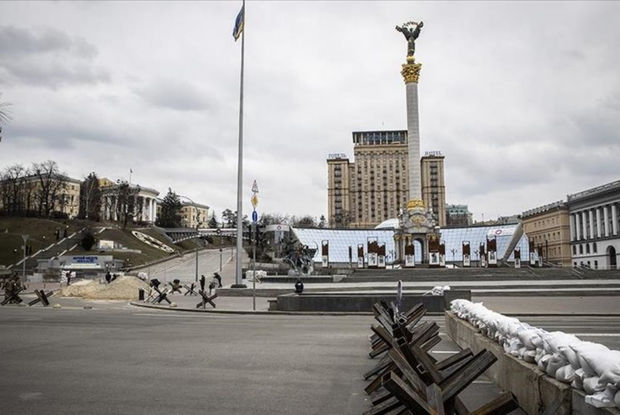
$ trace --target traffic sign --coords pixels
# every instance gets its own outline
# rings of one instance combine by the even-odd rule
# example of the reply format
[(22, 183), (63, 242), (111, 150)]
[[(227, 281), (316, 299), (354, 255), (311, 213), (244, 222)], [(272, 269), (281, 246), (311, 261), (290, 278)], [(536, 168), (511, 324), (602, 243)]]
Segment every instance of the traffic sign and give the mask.
[(252, 213), (252, 220), (255, 224), (257, 222), (258, 218), (257, 212), (254, 210)]
[(253, 183), (252, 187), (252, 191), (253, 193), (257, 193), (259, 192), (256, 180), (254, 180)]
[(255, 193), (251, 198), (251, 202), (253, 207), (255, 208), (256, 207), (258, 203), (258, 199)]

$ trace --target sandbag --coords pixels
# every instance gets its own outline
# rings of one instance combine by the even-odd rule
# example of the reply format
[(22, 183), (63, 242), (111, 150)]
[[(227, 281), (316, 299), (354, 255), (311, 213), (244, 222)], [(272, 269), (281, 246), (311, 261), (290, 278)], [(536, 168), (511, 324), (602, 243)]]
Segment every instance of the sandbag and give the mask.
[(522, 358), (525, 362), (533, 364), (537, 363), (536, 362), (535, 358), (536, 356), (536, 352), (533, 350), (528, 350), (523, 354)]
[(602, 388), (598, 387), (598, 385), (599, 377), (593, 376), (595, 377), (589, 377), (583, 380), (583, 389), (586, 393), (590, 395), (603, 390)]
[(615, 387), (609, 386), (603, 391), (597, 392), (591, 395), (587, 395), (585, 398), (585, 402), (598, 408), (612, 407), (616, 406), (614, 401)]
[(518, 333), (518, 337), (521, 342), (527, 349), (532, 350), (536, 349), (535, 343), (538, 343), (539, 335), (538, 330), (534, 329), (529, 329), (527, 330), (523, 330)]
[(549, 360), (547, 365), (546, 372), (550, 377), (555, 377), (556, 371), (562, 367), (568, 364), (568, 361), (559, 353), (554, 353)]
[(583, 381), (585, 378), (585, 372), (580, 368), (576, 370), (575, 370), (573, 383), (572, 381), (571, 385), (572, 387), (578, 389), (583, 390)]
[(605, 346), (597, 343), (587, 342), (581, 342), (570, 345), (570, 348), (576, 352), (578, 356), (580, 367), (589, 375), (600, 377), (607, 368), (608, 366), (608, 353), (610, 350)]
[(564, 383), (570, 383), (574, 380), (575, 376), (575, 370), (572, 366), (572, 365), (569, 364), (564, 366), (557, 370), (555, 376), (556, 380), (557, 380)]
[(552, 355), (548, 354), (544, 354), (539, 360), (538, 363), (538, 367), (542, 370), (546, 372), (549, 360), (551, 359)]
[(608, 361), (607, 362), (607, 367), (601, 375), (599, 382), (599, 386), (604, 386), (607, 384), (615, 384), (620, 386), (620, 351), (612, 350), (607, 354)]
[(614, 402), (616, 406), (616, 407), (620, 408), (620, 391), (617, 391), (615, 395)]

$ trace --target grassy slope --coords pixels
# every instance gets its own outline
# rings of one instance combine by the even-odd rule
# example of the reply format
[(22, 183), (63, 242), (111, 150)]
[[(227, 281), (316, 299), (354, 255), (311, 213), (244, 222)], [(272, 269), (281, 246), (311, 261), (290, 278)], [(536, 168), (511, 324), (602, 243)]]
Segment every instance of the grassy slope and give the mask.
[[(98, 252), (95, 247), (90, 251), (85, 251), (80, 247), (67, 253), (75, 256), (84, 254), (91, 255), (97, 254), (112, 255), (116, 258), (129, 261), (131, 265), (136, 265), (167, 257), (172, 255), (161, 250), (150, 246), (142, 242), (131, 233), (131, 229), (122, 230), (110, 228), (94, 236), (98, 240), (112, 240), (120, 244), (126, 248), (140, 250), (142, 253), (136, 253), (116, 251), (112, 253), (108, 253), (104, 251)], [(156, 238), (176, 251), (181, 251), (178, 247), (166, 240), (160, 233), (158, 238), (155, 233), (150, 230), (134, 229), (140, 232), (147, 234)]]
[(58, 219), (29, 218), (0, 216), (0, 264), (8, 266), (17, 262), (23, 257), (22, 244), (23, 246), (22, 234), (28, 234), (33, 253), (37, 252), (38, 250), (56, 242), (56, 238), (55, 233), (56, 229), (63, 229), (68, 225), (68, 235), (83, 227), (82, 223), (74, 221)]
[[(61, 220), (34, 218), (0, 217), (0, 265), (7, 265), (14, 264), (23, 257), (21, 236), (24, 232), (30, 235), (30, 242), (34, 253), (50, 244), (56, 242), (55, 233), (56, 229), (68, 226), (68, 235), (88, 225), (85, 221), (69, 220)], [(170, 256), (172, 255), (143, 243), (131, 234), (131, 229), (124, 230), (113, 228), (109, 228), (101, 233), (95, 235), (96, 240), (114, 240), (127, 248), (141, 250), (140, 254), (117, 251), (111, 254), (116, 258), (128, 261), (133, 266)], [(160, 241), (180, 253), (193, 250), (204, 246), (202, 242), (195, 239), (188, 240), (175, 244), (155, 229), (141, 228), (135, 229)], [(65, 254), (70, 255), (86, 255), (109, 254), (104, 252), (98, 252), (95, 247), (90, 251), (84, 251), (80, 246)], [(223, 247), (232, 246), (232, 239), (223, 237)], [(206, 245), (212, 248), (219, 248), (219, 239), (215, 237), (214, 244)], [(100, 223), (90, 223), (94, 227), (105, 226)]]

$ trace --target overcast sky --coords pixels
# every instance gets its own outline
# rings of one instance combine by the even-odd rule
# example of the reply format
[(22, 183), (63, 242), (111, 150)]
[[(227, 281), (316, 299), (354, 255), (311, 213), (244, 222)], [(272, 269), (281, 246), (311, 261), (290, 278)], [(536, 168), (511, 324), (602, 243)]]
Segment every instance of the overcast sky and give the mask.
[[(458, 2), (250, 2), (246, 5), (244, 213), (251, 211), (250, 187), (255, 178), (260, 188), (258, 212), (319, 216), (327, 213), (327, 154), (336, 152), (353, 156), (351, 131), (406, 128), (405, 87), (399, 71), (406, 55), (406, 42), (393, 26), (412, 20), (426, 23), (416, 44), (416, 60), (423, 65), (419, 84), (421, 151), (441, 150), (446, 157), (446, 202), (467, 204), (477, 220), (517, 213), (620, 178), (620, 3)], [(232, 29), (241, 1), (222, 2), (0, 2), (0, 91), (12, 117), (0, 143), (0, 169), (12, 164), (55, 160), (66, 174), (80, 179), (93, 170), (101, 177), (126, 179), (133, 168), (132, 182), (166, 192), (168, 188), (214, 208), (219, 219), (224, 208), (236, 209), (240, 42), (233, 42)]]

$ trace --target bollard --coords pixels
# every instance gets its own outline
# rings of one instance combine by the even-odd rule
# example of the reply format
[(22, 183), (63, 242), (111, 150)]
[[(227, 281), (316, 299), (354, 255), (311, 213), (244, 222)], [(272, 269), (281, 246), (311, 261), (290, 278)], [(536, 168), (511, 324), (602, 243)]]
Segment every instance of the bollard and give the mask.
[(144, 301), (145, 296), (145, 292), (144, 289), (138, 289), (138, 300), (140, 301)]

